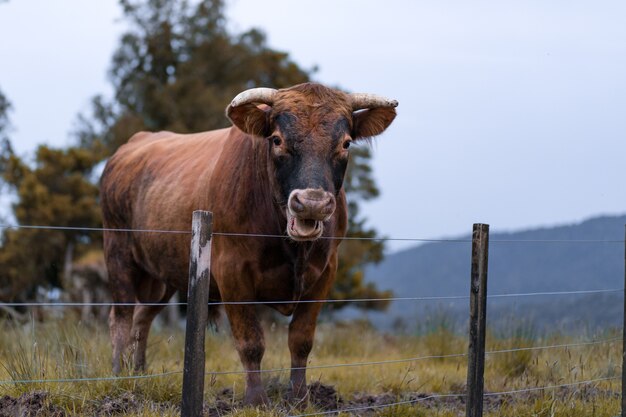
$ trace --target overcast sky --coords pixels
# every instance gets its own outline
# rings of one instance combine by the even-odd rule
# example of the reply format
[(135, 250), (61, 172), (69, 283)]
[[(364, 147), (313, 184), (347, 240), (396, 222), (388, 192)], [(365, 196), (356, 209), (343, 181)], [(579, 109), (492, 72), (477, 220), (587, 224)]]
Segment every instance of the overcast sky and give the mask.
[[(577, 222), (593, 215), (626, 213), (626, 2), (620, 1), (428, 1), (275, 1), (235, 0), (228, 2), (228, 16), (234, 32), (257, 26), (267, 33), (270, 47), (287, 51), (303, 67), (319, 66), (315, 80), (354, 91), (375, 93), (399, 100), (397, 121), (374, 143), (374, 170), (383, 196), (365, 207), (365, 213), (380, 232), (391, 237), (435, 238), (469, 233), (473, 222), (488, 222), (494, 230), (511, 230), (534, 226)], [(92, 95), (112, 93), (106, 77), (111, 55), (124, 28), (116, 0), (14, 0), (0, 4), (0, 88), (13, 103), (11, 138), (19, 154), (31, 152), (38, 143), (66, 146), (77, 114), (87, 110)], [(392, 250), (407, 246), (401, 243), (392, 243)]]

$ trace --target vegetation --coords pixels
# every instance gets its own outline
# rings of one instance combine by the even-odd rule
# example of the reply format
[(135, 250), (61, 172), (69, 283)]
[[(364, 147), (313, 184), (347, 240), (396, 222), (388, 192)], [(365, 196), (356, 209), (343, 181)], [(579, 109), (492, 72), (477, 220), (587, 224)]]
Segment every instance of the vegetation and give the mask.
[(8, 100), (4, 95), (0, 89), (0, 141), (5, 142), (7, 139), (7, 131), (9, 127), (9, 121), (8, 114), (11, 106)]
[[(510, 233), (492, 233), (490, 237), (489, 260), (489, 295), (553, 291), (616, 290), (604, 293), (575, 295), (545, 298), (529, 297), (490, 300), (489, 314), (492, 319), (502, 321), (505, 328), (509, 317), (523, 317), (539, 328), (577, 330), (584, 326), (597, 327), (621, 326), (623, 318), (622, 292), (624, 275), (624, 227), (626, 215), (594, 217), (576, 224), (524, 230)], [(471, 236), (462, 236), (467, 242), (432, 242), (389, 255), (379, 264), (367, 270), (368, 278), (378, 285), (393, 288), (396, 294), (434, 296), (469, 295)], [(393, 303), (377, 324), (390, 327), (396, 322), (411, 321), (418, 315), (428, 314), (436, 304), (432, 302), (406, 309), (406, 303)], [(466, 319), (466, 304), (452, 300), (461, 322)]]
[[(21, 383), (16, 381), (38, 379), (96, 378), (110, 376), (110, 349), (106, 329), (66, 319), (18, 327), (8, 322), (2, 323), (3, 337), (0, 341), (0, 381), (12, 380), (17, 382), (2, 385), (2, 393), (15, 398), (37, 392), (47, 393), (43, 408), (64, 412), (68, 415), (134, 415), (138, 416), (177, 415), (181, 397), (181, 375), (184, 337), (181, 331), (164, 328), (155, 331), (149, 342), (149, 374), (166, 374), (158, 377), (117, 381), (105, 380), (86, 382)], [(349, 325), (322, 325), (313, 351), (308, 375), (314, 401), (306, 412), (315, 412), (327, 409), (356, 407), (410, 400), (421, 396), (463, 393), (466, 379), (466, 356), (354, 367), (314, 368), (321, 365), (353, 363), (463, 353), (467, 345), (466, 338), (457, 334), (446, 334), (436, 331), (419, 335), (393, 335), (378, 333), (367, 325), (357, 323)], [(525, 351), (513, 361), (510, 352), (488, 355), (486, 370), (486, 392), (498, 392), (571, 383), (601, 378), (617, 378), (591, 384), (487, 398), (485, 404), (486, 416), (614, 416), (619, 412), (619, 381), (621, 357), (621, 344), (616, 332), (598, 335), (585, 335), (584, 340), (595, 338), (614, 340), (606, 343), (565, 348)], [(207, 375), (205, 382), (205, 400), (209, 411), (227, 413), (236, 416), (281, 416), (301, 413), (282, 402), (288, 381), (288, 372), (271, 372), (264, 376), (273, 404), (268, 410), (243, 409), (241, 405), (244, 383), (242, 375)], [(367, 415), (461, 416), (465, 413), (463, 401), (456, 397), (420, 401), (416, 404), (377, 409)], [(210, 334), (206, 342), (207, 372), (240, 371), (240, 363), (228, 332)], [(280, 323), (267, 328), (267, 349), (263, 369), (285, 368), (289, 366), (285, 327)], [(489, 334), (487, 345), (488, 352), (520, 347), (520, 332), (505, 337)], [(568, 337), (553, 335), (534, 338), (531, 346), (542, 346), (581, 341)], [(440, 351), (444, 337), (447, 351)]]
[[(42, 145), (37, 150), (33, 167), (14, 154), (8, 145), (0, 159), (2, 166), (2, 180), (15, 193), (17, 202), (13, 206), (13, 214), (20, 225), (50, 225), (65, 227), (93, 228), (101, 225), (98, 203), (98, 188), (88, 177), (97, 160), (91, 152), (80, 148), (58, 150)], [(52, 230), (5, 230), (0, 254), (0, 285), (3, 295), (0, 299), (34, 299), (37, 286), (60, 286), (64, 260), (71, 256), (75, 249), (79, 255), (92, 247), (101, 245), (101, 234), (84, 230), (68, 231)]]
[[(32, 161), (15, 155), (7, 138), (3, 139), (0, 156), (0, 181), (14, 193), (17, 201), (13, 208), (16, 220), (23, 225), (43, 225), (85, 227), (101, 227), (95, 173), (98, 165), (139, 130), (169, 130), (185, 133), (225, 127), (230, 124), (224, 115), (224, 107), (238, 92), (257, 86), (281, 88), (310, 80), (313, 70), (303, 69), (290, 59), (287, 53), (270, 48), (263, 33), (256, 28), (237, 35), (227, 30), (223, 0), (204, 0), (196, 2), (173, 0), (120, 0), (128, 28), (113, 56), (109, 76), (114, 89), (114, 97), (110, 101), (98, 96), (93, 99), (91, 114), (79, 116), (76, 144), (65, 149), (38, 148)], [(62, 286), (62, 273), (71, 259), (97, 247), (100, 239), (99, 233), (31, 230), (5, 231), (0, 251), (0, 301), (33, 300), (39, 287)], [(368, 263), (381, 261), (384, 245), (376, 240), (344, 244), (337, 284), (330, 297), (341, 299), (386, 297), (390, 293), (363, 282), (363, 267)], [(369, 164), (371, 157), (368, 148), (358, 148), (354, 150), (346, 187), (350, 200), (351, 215), (348, 233), (353, 236), (376, 237), (377, 233), (359, 213), (359, 203), (379, 195)], [(0, 94), (0, 140), (6, 129), (8, 102)], [(360, 304), (364, 308), (383, 309), (386, 302)], [(330, 308), (340, 308), (345, 305), (337, 303)]]

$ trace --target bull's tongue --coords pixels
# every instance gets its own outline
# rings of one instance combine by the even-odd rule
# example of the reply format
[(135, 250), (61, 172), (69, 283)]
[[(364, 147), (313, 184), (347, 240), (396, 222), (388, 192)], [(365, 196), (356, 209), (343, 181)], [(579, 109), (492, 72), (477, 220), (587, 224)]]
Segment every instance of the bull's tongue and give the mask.
[(299, 223), (302, 229), (313, 229), (316, 227), (317, 221), (310, 219), (300, 219), (302, 220), (296, 219), (295, 223)]
[(294, 216), (287, 212), (288, 224), (288, 233), (292, 238), (297, 239), (316, 239), (321, 233), (323, 225), (321, 221), (317, 221), (312, 219), (300, 219)]

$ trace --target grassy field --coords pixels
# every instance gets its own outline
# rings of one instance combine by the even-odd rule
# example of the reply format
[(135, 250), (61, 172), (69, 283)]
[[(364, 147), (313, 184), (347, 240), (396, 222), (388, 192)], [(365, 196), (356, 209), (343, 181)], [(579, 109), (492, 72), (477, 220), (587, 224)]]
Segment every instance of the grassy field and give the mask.
[[(404, 362), (345, 367), (314, 368), (318, 366), (460, 354), (466, 351), (466, 337), (436, 326), (411, 335), (392, 335), (379, 333), (365, 324), (326, 324), (320, 325), (310, 363), (311, 405), (305, 410), (292, 410), (283, 400), (287, 386), (288, 371), (265, 373), (265, 382), (273, 405), (265, 409), (242, 408), (243, 376), (239, 374), (207, 375), (205, 382), (205, 415), (278, 416), (318, 413), (326, 410), (356, 408), (360, 410), (341, 412), (341, 416), (355, 415), (444, 417), (466, 415), (462, 396), (453, 396), (465, 392), (467, 357), (430, 358)], [(178, 329), (153, 328), (148, 350), (148, 374), (165, 374), (149, 378), (117, 380), (98, 379), (110, 376), (110, 346), (106, 326), (86, 325), (70, 318), (17, 326), (8, 322), (0, 323), (0, 398), (0, 415), (28, 415), (47, 416), (116, 415), (139, 416), (177, 416), (180, 410), (184, 333)], [(561, 335), (540, 336), (513, 324), (508, 332), (501, 331), (488, 337), (487, 351), (500, 351), (512, 348), (580, 343), (591, 340), (610, 340), (603, 343), (535, 350), (493, 353), (487, 356), (485, 380), (485, 415), (510, 417), (533, 416), (616, 416), (620, 410), (621, 340), (617, 332), (580, 335), (574, 338)], [(228, 332), (209, 332), (206, 344), (207, 372), (241, 371), (241, 367)], [(285, 324), (271, 324), (266, 329), (267, 349), (263, 364), (264, 369), (284, 368), (290, 366)], [(565, 385), (588, 380), (600, 380), (593, 383), (499, 395), (491, 394), (540, 387)], [(366, 410), (362, 407), (413, 400), (410, 404)], [(80, 378), (96, 380), (76, 382), (43, 382), (39, 380)], [(430, 395), (451, 395), (434, 398)]]

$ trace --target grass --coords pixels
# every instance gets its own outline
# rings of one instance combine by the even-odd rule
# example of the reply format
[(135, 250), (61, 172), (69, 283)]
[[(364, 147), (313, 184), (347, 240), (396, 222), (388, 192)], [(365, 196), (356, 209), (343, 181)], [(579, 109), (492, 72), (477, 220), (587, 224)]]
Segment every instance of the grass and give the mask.
[[(15, 398), (45, 392), (44, 402), (51, 415), (95, 415), (174, 416), (180, 414), (184, 333), (178, 329), (154, 328), (148, 348), (148, 374), (173, 373), (162, 377), (122, 380), (96, 380), (88, 382), (16, 382), (0, 385), (0, 394)], [(0, 380), (7, 381), (50, 379), (98, 378), (110, 376), (110, 345), (106, 326), (82, 323), (69, 317), (17, 326), (9, 322), (0, 323)], [(379, 365), (309, 369), (308, 383), (318, 382), (335, 388), (345, 408), (415, 399), (418, 395), (464, 393), (466, 378), (466, 356)], [(487, 355), (485, 374), (485, 392), (498, 392), (565, 384), (593, 379), (618, 377), (621, 373), (621, 339), (608, 343), (541, 350), (528, 350)], [(365, 362), (464, 353), (467, 345), (466, 337), (446, 326), (431, 326), (415, 335), (394, 335), (379, 333), (364, 323), (348, 324), (323, 323), (319, 327), (309, 366)], [(587, 385), (485, 398), (485, 416), (616, 416), (620, 410), (619, 378)], [(282, 400), (288, 381), (288, 371), (264, 374), (265, 383), (274, 406), (265, 409), (241, 408), (244, 380), (242, 375), (207, 375), (205, 382), (205, 400), (215, 411), (230, 410), (233, 416), (283, 416), (290, 412)], [(588, 334), (576, 338), (560, 335), (540, 336), (528, 329), (512, 324), (509, 330), (488, 334), (487, 351), (495, 351), (521, 347), (575, 343), (584, 340), (617, 337), (618, 333)], [(460, 398), (447, 398), (369, 411), (366, 415), (387, 416), (460, 416), (466, 413)], [(217, 333), (209, 331), (206, 343), (207, 371), (224, 372), (242, 370), (227, 331)], [(289, 366), (286, 325), (274, 324), (266, 329), (267, 349), (262, 368), (285, 368)], [(305, 412), (313, 413), (320, 410), (310, 406)]]

